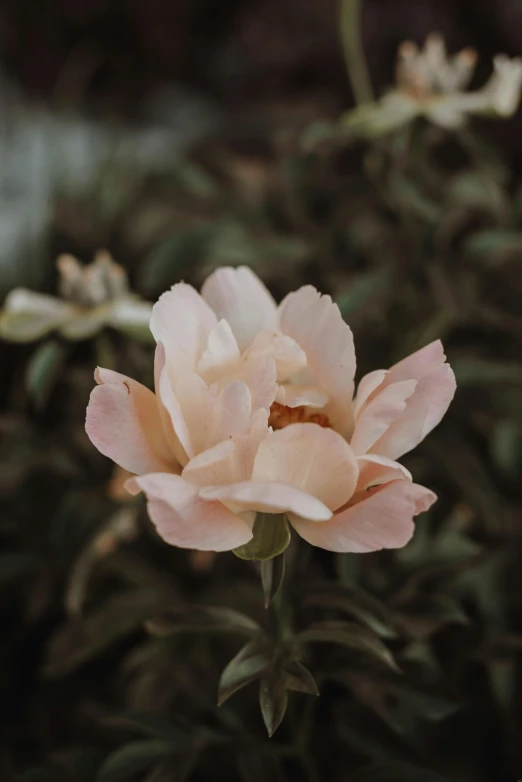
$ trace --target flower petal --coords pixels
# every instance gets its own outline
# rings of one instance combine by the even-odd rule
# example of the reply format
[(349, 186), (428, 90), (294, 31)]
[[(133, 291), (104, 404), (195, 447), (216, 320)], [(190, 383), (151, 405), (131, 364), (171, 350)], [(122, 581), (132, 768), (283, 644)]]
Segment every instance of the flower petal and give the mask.
[(210, 389), (196, 373), (183, 373), (179, 379), (174, 392), (189, 435), (189, 441), (184, 437), (173, 416), (173, 425), (178, 435), (189, 448), (188, 454), (190, 458), (212, 447), (221, 441), (238, 435), (249, 426), (252, 410), (251, 394), (247, 385), (242, 380), (234, 380), (223, 388), (220, 393), (214, 385)]
[(315, 497), (297, 488), (281, 483), (244, 481), (221, 486), (208, 486), (199, 490), (199, 496), (208, 500), (219, 500), (235, 511), (250, 510), (269, 513), (281, 513), (290, 512), (295, 513), (313, 522), (324, 521), (331, 518), (332, 513), (322, 502)]
[(205, 282), (202, 288), (202, 296), (215, 312), (219, 319), (223, 318), (228, 321), (242, 351), (249, 347), (256, 335), (263, 329), (275, 330), (277, 319), (277, 311), (275, 301), (265, 286), (249, 267), (243, 266), (237, 268), (227, 267), (217, 269)]
[(338, 306), (333, 303), (330, 296), (321, 296), (313, 286), (305, 286), (297, 291), (289, 294), (282, 302), (279, 309), (280, 328), (283, 332), (294, 339), (306, 353), (308, 365), (318, 383), (330, 396), (330, 402), (324, 412), (328, 415), (335, 429), (344, 434), (352, 429), (352, 400), (354, 388), (355, 356), (352, 331), (342, 318)]
[(413, 535), (414, 530), (413, 517), (429, 508), (436, 499), (436, 495), (425, 487), (403, 480), (396, 480), (368, 492), (367, 498), (336, 514), (331, 520), (318, 525), (292, 516), (289, 519), (299, 535), (313, 545), (331, 551), (343, 553), (362, 553), (386, 549), (400, 548), (406, 545)]
[(390, 368), (386, 374), (385, 383), (387, 385), (404, 380), (414, 379), (419, 380), (425, 376), (435, 371), (445, 362), (446, 358), (442, 344), (440, 340), (436, 340), (419, 350), (403, 359), (399, 362)]
[(7, 340), (18, 342), (32, 341), (40, 338), (74, 317), (74, 308), (69, 304), (49, 295), (37, 293), (23, 288), (19, 288), (12, 291), (7, 295), (0, 318), (0, 337)]
[(86, 429), (88, 436), (101, 453), (110, 458), (122, 467), (133, 473), (141, 474), (153, 470), (159, 470), (168, 472), (179, 471), (179, 466), (171, 452), (165, 437), (155, 395), (143, 385), (112, 370), (97, 368), (95, 377), (99, 385), (92, 390), (87, 410)]
[(307, 364), (306, 354), (292, 338), (283, 334), (265, 329), (258, 334), (253, 341), (248, 353), (259, 355), (271, 355), (275, 361), (278, 383), (282, 383), (306, 368)]
[(408, 399), (405, 411), (393, 422), (385, 433), (372, 447), (372, 451), (392, 459), (397, 459), (417, 446), (441, 420), (446, 412), (456, 390), (455, 375), (448, 364), (444, 364), (435, 371), (421, 378), (412, 396)]
[(385, 457), (374, 454), (366, 454), (357, 458), (359, 469), (359, 477), (357, 485), (357, 492), (364, 491), (375, 486), (397, 480), (407, 480), (412, 481), (411, 473), (401, 464)]
[(197, 488), (179, 476), (162, 473), (153, 473), (130, 479), (127, 483), (130, 491), (134, 493), (138, 490), (143, 490), (147, 497), (147, 507), (149, 515), (159, 534), (167, 543), (183, 548), (202, 550), (221, 551), (230, 550), (246, 543), (252, 538), (252, 527), (244, 518), (233, 513), (219, 502), (209, 502), (199, 497)]
[(357, 417), (354, 431), (350, 443), (355, 453), (359, 455), (369, 450), (374, 444), (389, 428), (392, 422), (396, 420), (406, 409), (407, 401), (413, 394), (417, 385), (417, 380), (404, 380), (385, 387), (380, 391), (364, 406)]
[(162, 342), (165, 347), (167, 366), (174, 387), (180, 372), (194, 371), (200, 357), (206, 349), (210, 332), (217, 324), (217, 320), (211, 309), (193, 287), (184, 283), (178, 283), (161, 296), (153, 308), (150, 323), (150, 329), (157, 342)]
[(372, 394), (380, 387), (389, 371), (384, 369), (371, 371), (361, 379), (358, 385), (357, 393), (354, 400), (354, 414), (356, 418), (358, 416), (363, 406), (369, 399)]
[(197, 364), (197, 371), (209, 385), (219, 379), (225, 369), (238, 361), (240, 357), (240, 353), (237, 342), (227, 321), (221, 320), (209, 333), (207, 346)]
[(260, 445), (254, 464), (253, 479), (260, 482), (275, 481), (296, 487), (317, 498), (333, 511), (345, 504), (352, 496), (356, 486), (358, 475), (358, 467), (354, 453), (343, 437), (333, 430), (313, 423), (297, 423), (271, 433), (267, 437)]
[(304, 406), (318, 408), (322, 408), (328, 403), (329, 399), (328, 394), (316, 386), (312, 386), (294, 385), (290, 384), (288, 385), (282, 385), (278, 387), (275, 401), (284, 406), (292, 408)]

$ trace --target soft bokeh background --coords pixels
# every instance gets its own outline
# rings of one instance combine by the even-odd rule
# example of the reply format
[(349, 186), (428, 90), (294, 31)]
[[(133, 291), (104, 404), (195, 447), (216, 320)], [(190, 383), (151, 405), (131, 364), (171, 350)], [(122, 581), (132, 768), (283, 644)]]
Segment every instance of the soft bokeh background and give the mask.
[[(304, 144), (316, 123), (333, 122), (354, 103), (339, 40), (338, 4), (329, 0), (135, 0), (3, 0), (0, 9), (0, 295), (20, 285), (52, 294), (56, 289), (55, 256), (69, 251), (85, 262), (104, 247), (128, 270), (133, 288), (149, 301), (181, 278), (197, 285), (220, 264), (250, 264), (278, 297), (308, 281), (334, 296), (355, 333), (361, 373), (390, 364), (433, 339), (442, 338), (460, 386), (446, 421), (404, 463), (441, 497), (434, 509), (419, 520), (416, 538), (405, 550), (354, 557), (330, 555), (296, 543), (288, 557), (285, 593), (296, 631), (324, 619), (349, 622), (350, 642), (309, 645), (302, 657), (320, 685), (321, 697), (292, 692), (283, 726), (269, 742), (261, 720), (255, 683), (216, 708), (219, 674), (242, 645), (241, 634), (178, 633), (163, 639), (147, 634), (143, 622), (164, 610), (189, 604), (225, 606), (267, 623), (256, 568), (227, 554), (208, 558), (170, 549), (156, 538), (139, 502), (129, 502), (110, 463), (93, 449), (83, 431), (84, 412), (97, 362), (151, 383), (152, 347), (110, 331), (75, 344), (53, 336), (33, 344), (0, 343), (0, 535), (0, 720), (0, 779), (4, 782), (167, 782), (171, 780), (290, 780), (370, 782), (513, 782), (522, 775), (522, 363), (522, 155), (522, 113), (507, 121), (476, 120), (464, 131), (450, 134), (425, 124), (376, 142)], [(476, 84), (488, 78), (494, 53), (522, 54), (522, 1), (513, 0), (366, 0), (363, 17), (363, 40), (376, 93), (393, 83), (396, 47), (407, 37), (421, 43), (433, 29), (444, 33), (450, 50), (473, 45), (480, 55)], [(392, 651), (403, 674), (387, 669), (378, 644), (368, 653), (368, 638), (380, 640)], [(197, 621), (188, 609), (178, 629)]]

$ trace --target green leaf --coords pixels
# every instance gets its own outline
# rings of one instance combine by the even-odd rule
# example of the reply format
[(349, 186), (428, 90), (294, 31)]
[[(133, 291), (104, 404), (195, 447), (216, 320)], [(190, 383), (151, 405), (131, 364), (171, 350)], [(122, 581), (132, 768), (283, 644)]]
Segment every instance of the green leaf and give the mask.
[(29, 396), (39, 410), (44, 408), (51, 394), (55, 384), (59, 376), (68, 352), (66, 346), (57, 340), (49, 340), (38, 347), (31, 356), (26, 369), (25, 384)]
[(149, 736), (168, 741), (173, 745), (181, 746), (185, 746), (192, 741), (191, 737), (189, 741), (188, 734), (180, 729), (170, 721), (160, 714), (156, 712), (129, 711), (123, 713), (108, 717), (103, 720), (103, 724), (118, 729), (125, 729)]
[(268, 608), (271, 602), (278, 593), (283, 581), (285, 572), (285, 559), (283, 554), (261, 562), (260, 569), (262, 583), (265, 601), (265, 608)]
[(317, 643), (331, 643), (343, 645), (353, 650), (365, 653), (384, 663), (389, 667), (398, 672), (400, 670), (390, 652), (380, 639), (358, 624), (341, 621), (324, 621), (313, 624), (294, 638), (298, 644)]
[(270, 657), (267, 653), (267, 649), (265, 648), (256, 641), (249, 643), (239, 651), (239, 652), (228, 664), (221, 675), (218, 692), (218, 706), (221, 706), (229, 697), (242, 688), (259, 677), (262, 672), (267, 668), (270, 663)]
[(121, 747), (111, 754), (103, 764), (96, 778), (96, 782), (120, 782), (140, 772), (144, 772), (155, 762), (165, 758), (172, 754), (173, 748), (170, 742), (158, 740), (146, 740), (133, 742)]
[(284, 679), (280, 670), (272, 668), (260, 679), (260, 705), (263, 719), (270, 738), (279, 726), (286, 712), (288, 697)]
[(173, 608), (163, 615), (146, 622), (146, 628), (151, 634), (162, 637), (167, 637), (181, 632), (226, 633), (235, 633), (248, 636), (255, 636), (262, 633), (262, 629), (259, 624), (249, 617), (235, 610), (223, 607), (205, 606), (195, 606), (186, 605)]
[(94, 611), (84, 619), (75, 619), (66, 624), (55, 634), (49, 647), (45, 669), (45, 676), (52, 677), (64, 675), (100, 654), (115, 641), (141, 628), (146, 618), (157, 608), (158, 598), (156, 594), (135, 590), (106, 600), (102, 606)]
[(364, 591), (353, 587), (340, 586), (332, 584), (312, 588), (310, 592), (305, 595), (304, 604), (322, 607), (351, 615), (367, 626), (378, 635), (384, 638), (396, 638), (397, 633), (393, 626), (393, 617), (386, 607), (376, 598)]
[(300, 661), (294, 660), (282, 665), (282, 673), (286, 689), (313, 695), (318, 696), (319, 692), (315, 679), (311, 673)]
[(252, 540), (246, 544), (233, 550), (234, 554), (243, 560), (268, 560), (283, 553), (289, 544), (291, 535), (287, 517), (283, 514), (271, 514), (258, 512), (254, 523)]
[(166, 289), (177, 281), (200, 260), (213, 238), (216, 230), (214, 225), (206, 225), (177, 232), (155, 247), (142, 265), (139, 281), (139, 287), (149, 292)]

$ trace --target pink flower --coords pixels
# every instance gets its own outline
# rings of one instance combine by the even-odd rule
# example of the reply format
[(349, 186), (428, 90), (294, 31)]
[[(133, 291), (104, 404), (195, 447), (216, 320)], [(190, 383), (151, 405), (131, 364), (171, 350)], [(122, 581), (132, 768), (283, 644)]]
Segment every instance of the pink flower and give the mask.
[(163, 540), (181, 547), (218, 551), (236, 548), (250, 541), (256, 512), (285, 514), (294, 529), (310, 543), (331, 550), (360, 552), (405, 546), (413, 533), (413, 517), (431, 506), (437, 497), (428, 489), (413, 483), (409, 472), (394, 460), (415, 447), (442, 418), (454, 394), (455, 381), (439, 342), (432, 343), (388, 370), (377, 370), (362, 378), (354, 400), (355, 356), (351, 331), (332, 300), (308, 285), (287, 296), (279, 307), (252, 270), (245, 267), (218, 269), (204, 284), (201, 297), (192, 287), (181, 283), (163, 295), (153, 309), (151, 330), (156, 340), (155, 395), (145, 387), (112, 371), (99, 369), (87, 414), (87, 432), (97, 449), (137, 476), (126, 483), (131, 492), (145, 491), (150, 516)]

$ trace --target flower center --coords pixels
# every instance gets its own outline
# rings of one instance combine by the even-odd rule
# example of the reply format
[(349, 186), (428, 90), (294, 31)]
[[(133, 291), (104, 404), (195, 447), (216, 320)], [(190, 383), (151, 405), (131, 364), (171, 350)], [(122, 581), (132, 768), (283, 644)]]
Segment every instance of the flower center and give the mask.
[(315, 423), (324, 428), (331, 428), (331, 424), (327, 415), (319, 412), (311, 412), (310, 409), (304, 406), (290, 407), (274, 402), (270, 407), (269, 425), (275, 430), (281, 429), (291, 424), (298, 423)]

